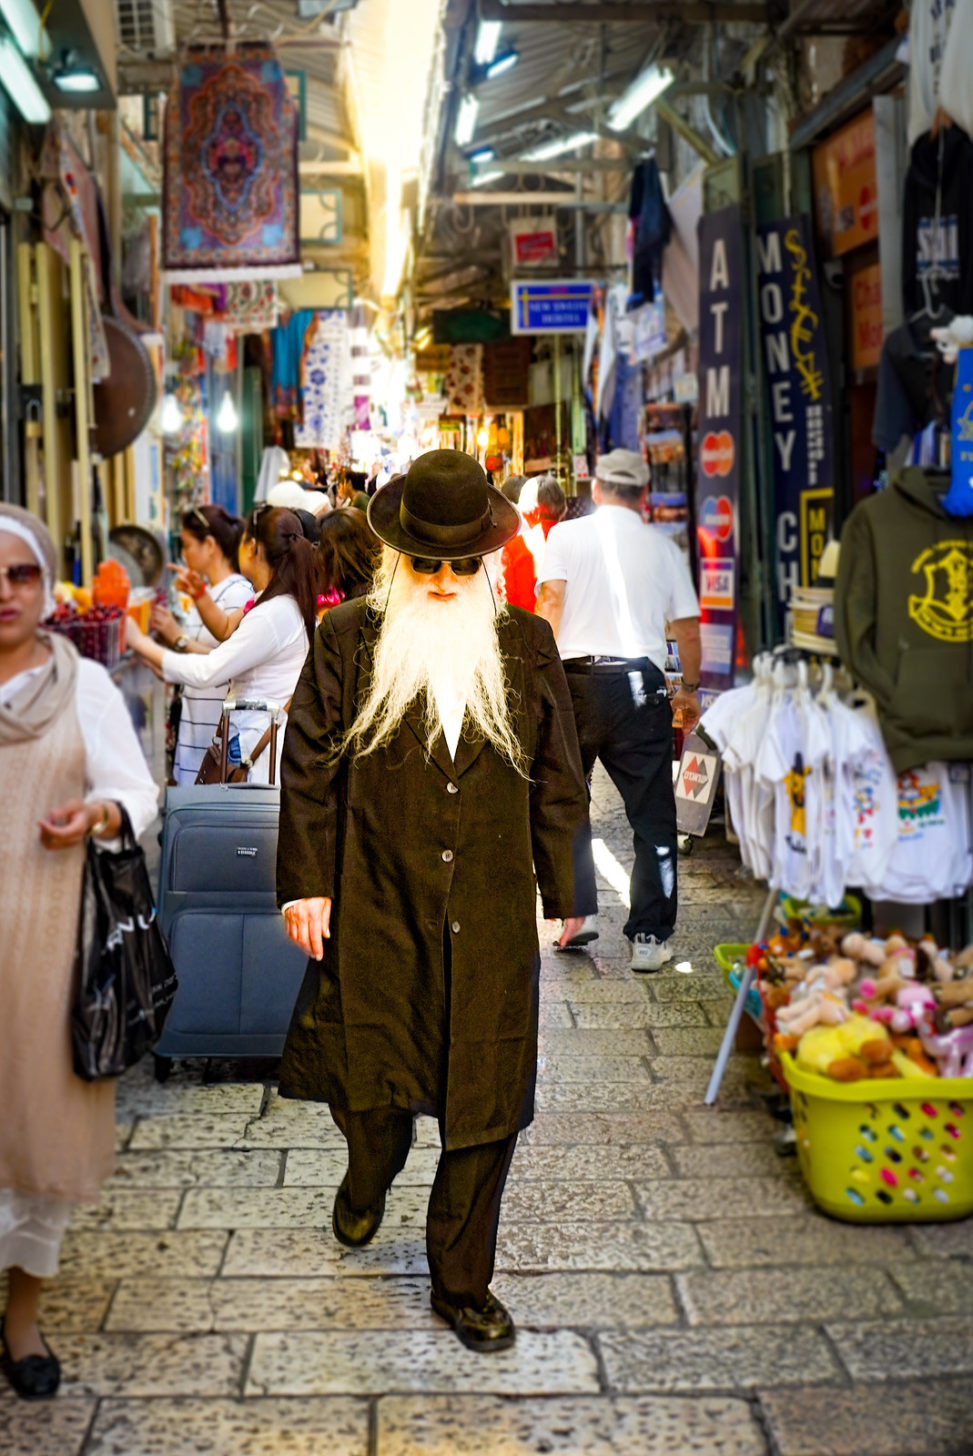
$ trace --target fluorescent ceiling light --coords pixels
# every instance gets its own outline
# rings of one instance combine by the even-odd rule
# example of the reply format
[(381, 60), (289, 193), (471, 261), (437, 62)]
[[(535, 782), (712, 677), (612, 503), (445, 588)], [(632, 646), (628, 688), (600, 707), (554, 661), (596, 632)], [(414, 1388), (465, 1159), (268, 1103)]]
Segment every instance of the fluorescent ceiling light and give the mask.
[(544, 161), (583, 147), (597, 140), (597, 133), (590, 132), (579, 132), (544, 143), (525, 152), (522, 159), (526, 161)]
[(238, 428), (239, 419), (237, 411), (230, 393), (226, 391), (223, 396), (216, 419), (217, 429), (223, 433), (229, 433), (234, 431)]
[(481, 21), (478, 27), (474, 53), (474, 59), (477, 65), (488, 65), (493, 59), (496, 53), (502, 22), (486, 21)]
[(608, 115), (607, 124), (612, 130), (623, 131), (643, 112), (666, 91), (675, 79), (672, 71), (653, 64), (646, 68), (631, 84), (611, 108)]
[(480, 173), (473, 177), (472, 184), (475, 187), (481, 186), (487, 183), (495, 180), (503, 176), (504, 172), (498, 169), (491, 169), (491, 170)]
[(44, 57), (49, 53), (50, 43), (38, 12), (30, 0), (0, 0), (0, 11), (21, 53), (30, 58)]
[(491, 146), (482, 146), (469, 153), (467, 159), (473, 165), (484, 162), (492, 161), (495, 156), (495, 149)]
[(30, 68), (18, 49), (9, 38), (1, 37), (0, 42), (0, 80), (24, 121), (34, 124), (44, 124), (51, 119), (51, 109)]
[(95, 92), (100, 89), (101, 83), (98, 74), (90, 67), (72, 60), (65, 63), (54, 71), (52, 78), (55, 85), (59, 90), (75, 94)]
[(458, 112), (454, 137), (456, 144), (461, 147), (467, 146), (472, 140), (475, 129), (479, 107), (479, 101), (475, 95), (467, 94), (461, 100)]
[(493, 79), (512, 69), (519, 59), (519, 53), (512, 49), (503, 53), (486, 65), (484, 76), (485, 81)]

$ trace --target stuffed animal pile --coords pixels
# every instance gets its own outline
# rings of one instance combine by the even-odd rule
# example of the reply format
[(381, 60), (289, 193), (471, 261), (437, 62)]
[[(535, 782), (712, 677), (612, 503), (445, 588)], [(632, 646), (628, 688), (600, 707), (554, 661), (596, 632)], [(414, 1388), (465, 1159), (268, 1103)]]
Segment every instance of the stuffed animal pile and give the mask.
[(773, 1053), (792, 1052), (799, 1067), (844, 1082), (878, 1078), (973, 1077), (973, 943), (956, 956), (942, 950), (929, 938), (913, 944), (897, 934), (882, 940), (828, 925), (807, 932), (800, 920), (790, 920), (786, 931), (747, 951), (747, 964), (755, 965)]

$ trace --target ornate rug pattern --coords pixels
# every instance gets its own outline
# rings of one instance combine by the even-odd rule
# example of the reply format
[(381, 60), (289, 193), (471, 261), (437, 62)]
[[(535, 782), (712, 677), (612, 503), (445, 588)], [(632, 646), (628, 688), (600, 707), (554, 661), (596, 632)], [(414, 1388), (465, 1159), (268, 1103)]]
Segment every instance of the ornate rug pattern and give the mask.
[(164, 265), (168, 283), (260, 279), (299, 275), (299, 192), (297, 158), (298, 115), (281, 66), (269, 46), (242, 46), (232, 55), (222, 49), (194, 52), (183, 62), (166, 107), (163, 196)]

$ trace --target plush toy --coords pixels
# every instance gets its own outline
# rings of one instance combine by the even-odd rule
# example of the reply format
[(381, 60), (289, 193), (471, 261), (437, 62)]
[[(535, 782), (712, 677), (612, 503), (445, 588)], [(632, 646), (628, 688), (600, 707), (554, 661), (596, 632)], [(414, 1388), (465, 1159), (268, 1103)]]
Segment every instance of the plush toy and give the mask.
[(917, 1029), (924, 1024), (930, 1024), (937, 1005), (936, 998), (929, 988), (916, 982), (912, 982), (903, 986), (895, 995), (896, 1007), (890, 1012), (888, 1023), (895, 1032), (903, 1033)]
[(777, 1023), (785, 1033), (802, 1036), (817, 1025), (835, 1026), (848, 1019), (849, 1011), (844, 999), (833, 991), (817, 990), (777, 1010)]
[(893, 1046), (886, 1031), (865, 1017), (852, 1014), (842, 1024), (832, 1027), (815, 1027), (802, 1036), (796, 1055), (797, 1064), (806, 1070), (822, 1073), (841, 1081), (853, 1081), (868, 1077), (883, 1077), (899, 1075), (890, 1060)]
[(841, 950), (844, 955), (857, 961), (876, 967), (881, 966), (886, 957), (885, 943), (879, 940), (866, 938), (861, 932), (853, 932), (846, 935), (841, 942)]
[(973, 1025), (966, 1025), (944, 1034), (933, 1034), (920, 1029), (920, 1034), (924, 1047), (939, 1063), (940, 1075), (944, 1077), (973, 1077)]

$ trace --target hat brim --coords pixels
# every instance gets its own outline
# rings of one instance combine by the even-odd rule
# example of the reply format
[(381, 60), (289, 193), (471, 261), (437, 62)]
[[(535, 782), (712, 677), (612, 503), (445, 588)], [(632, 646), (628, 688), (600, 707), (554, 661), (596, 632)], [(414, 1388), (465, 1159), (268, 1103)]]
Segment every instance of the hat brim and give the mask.
[(382, 542), (403, 554), (451, 561), (473, 556), (484, 556), (500, 549), (517, 535), (520, 528), (520, 516), (515, 507), (494, 487), (487, 485), (492, 523), (469, 542), (454, 546), (435, 545), (408, 532), (401, 524), (399, 511), (405, 480), (405, 474), (394, 478), (378, 489), (370, 499), (367, 514), (368, 523)]

